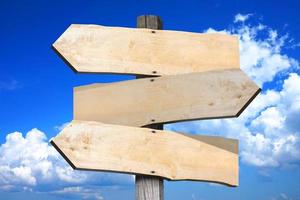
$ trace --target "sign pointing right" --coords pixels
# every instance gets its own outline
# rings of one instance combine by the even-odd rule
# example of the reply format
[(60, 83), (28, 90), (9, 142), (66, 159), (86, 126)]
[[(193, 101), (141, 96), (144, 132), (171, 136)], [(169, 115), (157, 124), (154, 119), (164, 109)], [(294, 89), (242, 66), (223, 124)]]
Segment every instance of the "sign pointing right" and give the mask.
[(254, 98), (258, 94), (260, 90), (256, 84), (252, 81), (239, 69), (232, 69), (228, 70), (219, 70), (204, 72), (152, 78), (147, 78), (108, 84), (94, 84), (86, 86), (78, 87), (74, 89), (74, 120), (97, 121), (105, 123), (140, 127), (151, 124), (184, 121), (189, 120), (214, 118), (237, 117)]

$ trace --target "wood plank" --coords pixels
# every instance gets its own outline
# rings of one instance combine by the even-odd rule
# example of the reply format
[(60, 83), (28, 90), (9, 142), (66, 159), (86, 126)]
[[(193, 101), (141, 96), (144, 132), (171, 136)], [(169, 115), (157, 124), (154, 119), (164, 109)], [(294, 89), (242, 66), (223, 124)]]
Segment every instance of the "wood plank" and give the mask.
[(136, 174), (153, 175), (166, 178), (170, 180), (192, 180), (216, 182), (233, 186), (238, 186), (238, 140), (216, 137), (195, 135), (191, 136), (168, 131), (163, 131), (145, 128), (139, 128), (105, 124), (98, 122), (78, 121), (74, 120), (51, 141), (56, 148), (66, 159), (74, 169), (109, 171)]
[(140, 28), (132, 28), (110, 27), (95, 25), (88, 25), (72, 24), (53, 45), (54, 48), (76, 72), (91, 73), (110, 73), (133, 74), (156, 75), (171, 75), (196, 72), (200, 72), (219, 69), (234, 69), (239, 68), (239, 49), (238, 38), (234, 36), (217, 33), (213, 33), (203, 34), (187, 32), (160, 30), (152, 30)]
[(201, 119), (232, 117), (237, 117), (259, 92), (260, 90), (257, 85), (253, 82), (239, 69), (234, 70), (212, 71), (208, 72), (150, 78), (141, 79), (102, 85), (96, 84), (74, 88), (74, 119), (78, 120), (95, 121), (111, 124), (134, 126), (140, 127), (152, 124)]

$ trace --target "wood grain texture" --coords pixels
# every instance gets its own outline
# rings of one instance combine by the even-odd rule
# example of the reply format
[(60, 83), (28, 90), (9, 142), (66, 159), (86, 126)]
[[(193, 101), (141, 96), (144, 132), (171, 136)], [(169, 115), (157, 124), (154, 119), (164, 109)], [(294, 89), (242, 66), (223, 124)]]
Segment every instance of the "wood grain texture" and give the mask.
[(163, 29), (163, 25), (162, 21), (159, 16), (151, 15), (143, 15), (138, 17), (137, 18), (137, 28), (145, 28), (150, 29), (161, 30)]
[(196, 72), (200, 72), (221, 69), (239, 68), (239, 46), (237, 37), (223, 34), (215, 33), (202, 34), (176, 31), (158, 30), (154, 30), (139, 28), (108, 27), (96, 25), (88, 25), (72, 24), (53, 45), (54, 49), (66, 60), (76, 72), (91, 73), (112, 73), (133, 74), (156, 75), (171, 75)]
[[(136, 175), (135, 178), (135, 186), (136, 200), (163, 200), (164, 198), (164, 182), (163, 178), (155, 176)], [(137, 28), (147, 28), (154, 29), (159, 30), (157, 29), (162, 29), (162, 21), (159, 16), (149, 15), (142, 15), (144, 16), (139, 16), (137, 19)], [(147, 127), (153, 129), (163, 130), (163, 124), (154, 124), (156, 125), (151, 125)], [(138, 79), (140, 78), (144, 78), (148, 75), (136, 75), (137, 80)]]
[(135, 187), (136, 193), (136, 200), (163, 200), (164, 198), (164, 190), (163, 179), (159, 177), (153, 176), (137, 175), (136, 178), (136, 183)]
[(139, 128), (105, 124), (97, 122), (79, 121), (74, 120), (57, 135), (51, 142), (58, 150), (75, 169), (82, 169), (106, 171), (129, 173), (136, 174), (153, 175), (166, 178), (172, 180), (192, 180), (216, 182), (233, 186), (238, 186), (238, 141), (219, 137), (194, 135), (192, 137), (185, 135), (169, 131), (163, 131), (145, 128)]
[(228, 70), (216, 71), (170, 76), (166, 76), (154, 78), (148, 78), (109, 84), (95, 84), (74, 88), (74, 119), (78, 120), (95, 121), (111, 124), (125, 125), (138, 127), (152, 124), (201, 119), (232, 117), (238, 116), (257, 94), (260, 90), (240, 69)]

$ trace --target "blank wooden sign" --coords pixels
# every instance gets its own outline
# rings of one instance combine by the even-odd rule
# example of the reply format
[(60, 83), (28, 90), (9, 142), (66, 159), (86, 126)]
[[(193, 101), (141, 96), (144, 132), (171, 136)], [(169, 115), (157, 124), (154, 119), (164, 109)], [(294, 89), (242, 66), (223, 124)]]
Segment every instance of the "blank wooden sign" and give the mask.
[(157, 124), (190, 120), (232, 117), (237, 117), (255, 97), (260, 91), (259, 87), (242, 72), (239, 67), (239, 52), (238, 37), (217, 33), (203, 34), (174, 31), (139, 29), (115, 27), (107, 27), (96, 25), (71, 25), (53, 45), (54, 49), (67, 61), (76, 72), (89, 73), (111, 73), (145, 75), (149, 75), (153, 77), (141, 79), (108, 84), (94, 84), (74, 88), (74, 120), (57, 136), (52, 140), (52, 144), (61, 153), (74, 169), (86, 169), (158, 176), (173, 180), (192, 180), (216, 182), (233, 186), (238, 186), (238, 141), (219, 137), (180, 134), (175, 132), (154, 130), (140, 127)]
[(232, 186), (238, 186), (238, 141), (236, 140), (218, 137), (194, 135), (186, 135), (168, 131), (162, 131), (144, 128), (139, 128), (115, 125), (110, 125), (97, 122), (77, 121), (72, 121), (61, 133), (51, 141), (55, 148), (61, 153), (74, 169), (82, 169), (106, 171), (119, 172), (135, 174), (153, 175), (163, 177), (172, 180), (192, 180), (216, 182)]
[(78, 120), (97, 121), (110, 124), (126, 125), (131, 126), (143, 126), (158, 123), (163, 123), (196, 119), (234, 117), (238, 116), (257, 94), (260, 90), (241, 70), (237, 69), (212, 71), (188, 74), (150, 78), (107, 84), (94, 84), (86, 86), (78, 87), (74, 89), (74, 119)]
[(76, 72), (103, 73), (138, 74), (153, 75), (169, 75), (207, 71), (217, 69), (224, 69), (239, 68), (239, 49), (238, 38), (235, 36), (217, 33), (213, 33), (203, 34), (177, 31), (138, 29), (132, 28), (110, 27), (95, 25), (84, 25), (74, 24), (69, 27), (53, 45), (55, 49), (72, 67)]

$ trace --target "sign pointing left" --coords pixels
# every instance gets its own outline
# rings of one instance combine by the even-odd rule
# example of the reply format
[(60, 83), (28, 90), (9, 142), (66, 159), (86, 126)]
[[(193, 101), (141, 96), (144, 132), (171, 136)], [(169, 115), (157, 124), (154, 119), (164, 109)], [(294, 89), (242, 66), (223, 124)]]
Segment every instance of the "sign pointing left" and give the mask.
[(170, 75), (226, 69), (239, 69), (239, 52), (238, 37), (229, 35), (216, 33), (208, 34), (203, 34), (177, 31), (155, 30), (130, 28), (112, 27), (108, 27), (96, 25), (86, 25), (74, 24), (69, 27), (53, 45), (54, 49), (65, 59), (76, 72), (91, 73), (108, 73), (131, 74), (158, 75)]
[(170, 180), (196, 180), (216, 182), (232, 186), (238, 186), (238, 141), (233, 139), (228, 139), (219, 137), (181, 134), (168, 131), (162, 131), (145, 128), (139, 128), (105, 124), (97, 122), (79, 121), (72, 121), (68, 126), (63, 129), (61, 133), (52, 140), (52, 144), (66, 159), (74, 169), (82, 169), (118, 172), (137, 174), (153, 175), (157, 176), (164, 177)]

